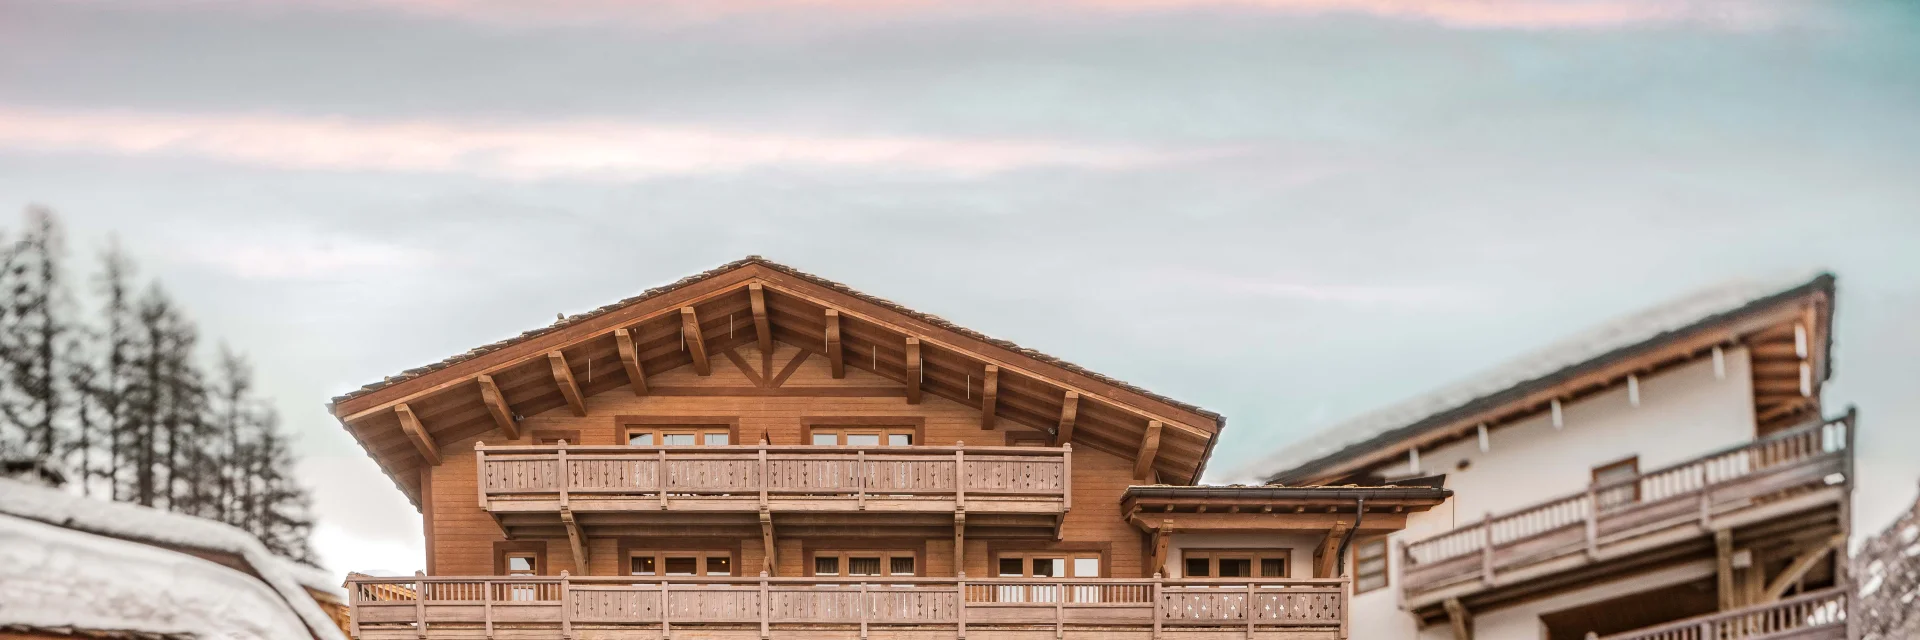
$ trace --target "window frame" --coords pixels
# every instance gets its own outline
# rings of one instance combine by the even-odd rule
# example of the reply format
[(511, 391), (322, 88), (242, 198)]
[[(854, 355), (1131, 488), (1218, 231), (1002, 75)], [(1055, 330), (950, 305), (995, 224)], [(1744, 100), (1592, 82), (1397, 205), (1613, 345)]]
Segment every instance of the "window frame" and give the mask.
[(493, 572), (495, 576), (508, 576), (508, 557), (532, 556), (534, 568), (533, 576), (543, 576), (551, 574), (548, 561), (547, 544), (543, 541), (523, 541), (498, 541), (493, 543)]
[(1265, 579), (1270, 578), (1290, 578), (1294, 567), (1292, 548), (1188, 548), (1181, 551), (1181, 578), (1196, 578), (1188, 572), (1188, 562), (1195, 559), (1205, 559), (1209, 566), (1209, 575), (1199, 577), (1211, 579), (1220, 577), (1219, 564), (1221, 560), (1245, 559), (1250, 561), (1249, 568), (1251, 573), (1260, 574), (1263, 560), (1278, 559), (1282, 564), (1282, 575), (1278, 576), (1252, 575), (1248, 576), (1234, 576), (1233, 578)]
[[(865, 578), (881, 579), (903, 577), (924, 577), (926, 573), (923, 551), (910, 548), (863, 548), (809, 550), (806, 557), (806, 577)], [(852, 576), (847, 572), (850, 567), (849, 557), (866, 557), (879, 556), (883, 574), (871, 576)], [(897, 575), (891, 572), (893, 558), (913, 558), (915, 571), (911, 574)], [(817, 560), (824, 557), (838, 558), (838, 573), (823, 576), (817, 572)]]
[[(623, 446), (650, 447), (678, 447), (685, 446), (698, 447), (731, 446), (740, 444), (740, 419), (736, 416), (642, 416), (628, 415), (616, 417), (613, 433), (614, 442)], [(691, 434), (696, 438), (693, 445), (664, 445), (665, 434)], [(653, 444), (641, 445), (629, 444), (633, 435), (642, 432), (652, 434)], [(706, 445), (706, 435), (725, 433), (727, 445)]]
[[(813, 446), (846, 446), (847, 435), (851, 433), (860, 434), (873, 433), (879, 435), (880, 443), (877, 447), (894, 447), (903, 446), (887, 444), (889, 435), (906, 434), (912, 441), (907, 446), (927, 446), (925, 435), (925, 416), (803, 416), (800, 420), (802, 445)], [(814, 435), (824, 430), (835, 431), (836, 445), (813, 445)]]
[[(667, 578), (680, 577), (740, 577), (740, 568), (736, 555), (729, 550), (703, 549), (631, 549), (623, 556), (625, 564), (621, 575), (632, 577)], [(693, 557), (697, 563), (695, 572), (688, 575), (670, 574), (666, 572), (666, 562), (668, 558), (684, 558)], [(643, 557), (653, 558), (656, 569), (653, 575), (635, 574), (632, 569), (634, 559)], [(724, 576), (718, 576), (712, 573), (708, 563), (715, 558), (725, 558), (730, 572)]]
[[(1056, 578), (1066, 579), (1094, 577), (1107, 577), (1110, 569), (1105, 552), (1093, 550), (1030, 550), (1028, 551), (1006, 551), (994, 554), (991, 575), (995, 578), (1031, 578), (1038, 577), (1051, 579)], [(1033, 560), (1043, 560), (1060, 559), (1065, 561), (1064, 565), (1068, 574), (1074, 573), (1074, 560), (1092, 558), (1098, 563), (1097, 576), (1079, 576), (1075, 575), (1053, 576), (1033, 576)], [(1006, 576), (1000, 569), (1003, 560), (1017, 558), (1021, 561), (1022, 576)]]
[(580, 430), (542, 429), (530, 431), (528, 437), (531, 444), (538, 446), (557, 446), (559, 442), (563, 440), (570, 446), (577, 446), (581, 444)]
[[(616, 575), (632, 576), (632, 558), (643, 555), (649, 555), (656, 558), (657, 575), (646, 577), (665, 579), (665, 556), (695, 555), (703, 558), (711, 556), (727, 556), (732, 573), (730, 577), (742, 577), (744, 557), (741, 541), (735, 540), (722, 540), (622, 537), (617, 539), (616, 548), (619, 565), (615, 567)], [(699, 568), (701, 572), (692, 577), (705, 577), (706, 562), (702, 559)]]
[(1607, 493), (1618, 492), (1625, 494), (1625, 487), (1631, 487), (1631, 496), (1625, 504), (1631, 504), (1640, 502), (1642, 498), (1640, 484), (1637, 480), (1641, 475), (1638, 455), (1636, 454), (1610, 462), (1592, 467), (1590, 473), (1590, 484), (1597, 488), (1602, 484), (1602, 475), (1622, 469), (1630, 470), (1636, 481), (1629, 484), (1616, 486), (1609, 491), (1602, 490)]
[[(1353, 575), (1352, 585), (1355, 595), (1386, 589), (1392, 585), (1391, 561), (1392, 553), (1390, 536), (1381, 535), (1357, 540), (1351, 550), (1349, 560)], [(1378, 586), (1362, 589), (1361, 584), (1361, 550), (1374, 545), (1378, 545), (1380, 552), (1379, 558), (1381, 562), (1379, 572), (1380, 582)]]

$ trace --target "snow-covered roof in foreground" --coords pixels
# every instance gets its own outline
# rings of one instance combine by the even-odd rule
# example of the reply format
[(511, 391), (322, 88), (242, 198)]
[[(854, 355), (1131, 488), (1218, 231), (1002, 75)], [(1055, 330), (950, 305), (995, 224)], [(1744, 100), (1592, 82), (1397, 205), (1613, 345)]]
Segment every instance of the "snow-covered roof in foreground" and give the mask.
[(1320, 431), (1317, 435), (1241, 468), (1234, 477), (1264, 480), (1356, 448), (1375, 438), (1465, 406), (1476, 401), (1624, 349), (1661, 338), (1664, 334), (1680, 330), (1831, 277), (1821, 270), (1766, 278), (1729, 281), (1608, 322), (1424, 395), (1366, 413)]
[[(51, 525), (51, 529), (25, 527), (26, 523), (10, 524), (0, 535), (19, 537), (52, 553), (68, 553), (68, 564), (52, 566), (36, 562), (35, 566), (77, 572), (82, 580), (108, 580), (121, 573), (129, 576), (123, 585), (108, 583), (101, 586), (126, 589), (119, 599), (82, 598), (68, 614), (87, 614), (86, 606), (146, 610), (147, 604), (171, 606), (205, 601), (222, 602), (227, 594), (164, 594), (160, 591), (201, 588), (236, 589), (223, 577), (202, 576), (185, 582), (167, 580), (159, 568), (151, 576), (116, 566), (113, 559), (95, 562), (92, 558), (124, 557), (139, 561), (163, 563), (157, 566), (193, 567), (169, 556), (138, 556), (135, 552), (105, 544), (112, 541), (79, 533), (235, 554), (245, 559), (261, 580), (227, 569), (278, 599), (270, 604), (306, 627), (290, 636), (283, 633), (228, 635), (212, 633), (205, 637), (296, 638), (311, 636), (324, 640), (345, 640), (339, 629), (287, 569), (285, 560), (268, 551), (255, 537), (237, 528), (210, 520), (134, 505), (80, 497), (61, 491), (0, 478), (0, 514)], [(11, 599), (0, 596), (0, 623), (22, 616), (36, 616), (35, 623), (61, 623), (41, 618), (63, 614), (58, 608), (35, 611), (33, 607), (15, 607)], [(15, 576), (0, 573), (0, 588), (14, 589), (13, 582), (54, 577), (45, 575)], [(120, 544), (178, 556), (226, 569), (204, 560), (132, 542)], [(111, 551), (118, 555), (89, 556), (88, 549)], [(234, 620), (247, 621), (262, 614), (251, 612)], [(68, 533), (66, 540), (53, 539), (62, 531)], [(77, 619), (60, 624), (82, 626)], [(215, 615), (233, 615), (223, 610), (214, 610)], [(5, 549), (8, 558), (14, 558), (13, 549)], [(138, 594), (152, 592), (144, 601)]]
[(308, 628), (275, 590), (243, 572), (197, 557), (149, 545), (84, 532), (10, 515), (0, 515), (0, 626), (89, 631), (137, 632), (211, 639), (296, 639), (308, 637)]

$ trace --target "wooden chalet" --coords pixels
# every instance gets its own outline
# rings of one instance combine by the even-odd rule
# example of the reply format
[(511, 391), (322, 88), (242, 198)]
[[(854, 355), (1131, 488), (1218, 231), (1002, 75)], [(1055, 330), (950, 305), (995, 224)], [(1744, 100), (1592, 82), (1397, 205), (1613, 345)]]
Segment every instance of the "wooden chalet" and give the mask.
[(517, 337), (402, 374), (335, 399), (329, 408), (423, 514), (428, 571), (408, 578), (351, 577), (354, 636), (364, 638), (814, 638), (1087, 638), (1346, 638), (1348, 583), (1335, 560), (1354, 531), (1390, 532), (1448, 497), (1433, 487), (1195, 487), (1226, 421), (1216, 414), (757, 257), (750, 257)]

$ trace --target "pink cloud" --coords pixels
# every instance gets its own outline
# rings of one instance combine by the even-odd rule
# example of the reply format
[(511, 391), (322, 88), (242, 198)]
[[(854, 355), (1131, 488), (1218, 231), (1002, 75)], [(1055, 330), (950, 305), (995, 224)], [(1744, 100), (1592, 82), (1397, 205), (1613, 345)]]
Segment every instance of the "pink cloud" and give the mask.
[(1012, 0), (781, 0), (551, 0), (543, 3), (506, 0), (224, 0), (239, 3), (278, 5), (291, 7), (372, 8), (436, 17), (476, 20), (506, 26), (624, 23), (666, 25), (766, 14), (814, 17), (826, 20), (984, 14), (1067, 16), (1091, 13), (1132, 13), (1230, 9), (1302, 15), (1349, 13), (1427, 22), (1457, 27), (1538, 29), (1615, 27), (1642, 24), (1689, 23), (1741, 28), (1763, 24), (1783, 6), (1761, 0), (1057, 0), (1045, 4)]
[(1171, 153), (1136, 147), (1085, 145), (1046, 141), (900, 136), (837, 136), (736, 131), (615, 121), (511, 122), (446, 120), (357, 120), (325, 117), (57, 111), (0, 107), (0, 149), (197, 158), (282, 169), (457, 173), (517, 179), (565, 178), (622, 180), (664, 175), (723, 172), (762, 167), (879, 167), (973, 175), (1045, 166), (1122, 169), (1193, 157), (1193, 153)]

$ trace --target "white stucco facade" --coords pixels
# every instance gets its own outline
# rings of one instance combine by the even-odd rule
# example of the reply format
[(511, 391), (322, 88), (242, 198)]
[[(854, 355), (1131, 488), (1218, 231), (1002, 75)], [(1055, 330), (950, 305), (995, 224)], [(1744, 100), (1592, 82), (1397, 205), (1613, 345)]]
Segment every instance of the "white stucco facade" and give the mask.
[[(1636, 407), (1625, 384), (1562, 406), (1563, 426), (1556, 428), (1549, 412), (1489, 431), (1486, 453), (1475, 437), (1422, 452), (1418, 473), (1404, 460), (1382, 470), (1387, 478), (1444, 473), (1454, 496), (1449, 502), (1428, 512), (1411, 514), (1406, 530), (1396, 534), (1390, 566), (1390, 587), (1354, 597), (1351, 621), (1352, 637), (1367, 640), (1403, 640), (1452, 638), (1444, 625), (1420, 631), (1413, 616), (1401, 608), (1398, 543), (1416, 541), (1478, 520), (1489, 513), (1499, 514), (1586, 490), (1595, 467), (1637, 456), (1640, 471), (1650, 471), (1752, 440), (1756, 434), (1748, 354), (1744, 348), (1729, 348), (1724, 355), (1724, 375), (1717, 375), (1712, 359), (1702, 358), (1639, 380)], [(1682, 567), (1596, 585), (1507, 609), (1475, 613), (1476, 640), (1538, 640), (1546, 636), (1539, 615), (1682, 581), (1699, 569)]]

